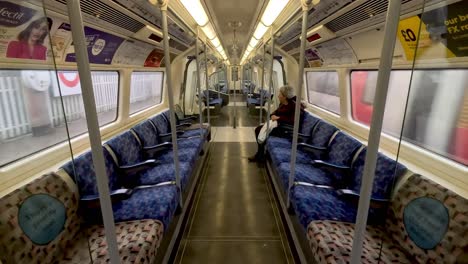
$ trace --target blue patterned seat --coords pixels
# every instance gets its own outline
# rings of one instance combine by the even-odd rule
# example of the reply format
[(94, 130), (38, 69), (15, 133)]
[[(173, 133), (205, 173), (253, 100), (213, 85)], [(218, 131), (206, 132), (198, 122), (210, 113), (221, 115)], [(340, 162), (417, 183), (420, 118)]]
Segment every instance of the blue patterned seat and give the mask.
[[(149, 219), (157, 219), (164, 223), (165, 229), (169, 225), (179, 202), (178, 188), (174, 184), (170, 184), (163, 186), (159, 186), (137, 189), (133, 191), (128, 199), (122, 199), (112, 203), (115, 221), (118, 222), (130, 220)], [(62, 167), (76, 183), (81, 198), (88, 196), (95, 196), (99, 194), (97, 188), (96, 175), (92, 159), (91, 151), (88, 151), (62, 166)], [(106, 169), (106, 173), (109, 183), (109, 188), (111, 192), (122, 187), (119, 181), (118, 167), (110, 154), (104, 146), (103, 149)], [(83, 211), (83, 217), (87, 223), (101, 223), (102, 219), (99, 208), (87, 208)]]
[[(178, 206), (179, 202), (179, 197), (178, 188), (173, 184), (168, 185), (158, 186), (140, 189), (136, 189), (129, 198), (112, 204), (114, 219), (117, 222), (146, 219), (156, 219), (164, 223), (164, 228), (167, 229), (171, 222)], [(91, 209), (86, 209), (85, 217), (85, 221), (89, 223), (102, 223), (102, 217), (100, 213), (100, 209)]]
[[(291, 195), (291, 203), (297, 214), (302, 225), (305, 227), (312, 221), (319, 220), (333, 220), (345, 222), (354, 222), (357, 211), (357, 203), (361, 186), (361, 182), (366, 153), (365, 148), (359, 154), (354, 162), (347, 180), (344, 180), (346, 190), (350, 190), (353, 194), (348, 194), (344, 193), (340, 190), (321, 188), (313, 186), (305, 186), (298, 184), (292, 188)], [(375, 177), (373, 185), (372, 199), (377, 200), (390, 200), (391, 195), (395, 182), (399, 180), (406, 170), (404, 166), (380, 153), (379, 152), (376, 166)], [(380, 223), (384, 220), (383, 215), (385, 211), (385, 206), (379, 209), (371, 208), (368, 220), (370, 224), (375, 224)], [(297, 181), (305, 181), (302, 179), (297, 179)]]
[[(311, 159), (313, 159), (312, 155), (301, 152), (298, 151), (294, 181), (300, 181), (313, 184), (340, 187), (346, 186), (346, 179), (348, 178), (347, 171), (341, 172), (336, 172), (332, 170), (327, 170), (326, 166), (319, 166)], [(327, 163), (340, 166), (350, 167), (355, 152), (362, 146), (360, 142), (342, 132), (338, 132), (328, 147), (328, 153), (324, 156)], [(289, 161), (282, 162), (286, 157), (290, 157), (290, 153), (283, 149), (275, 149), (270, 156), (271, 156), (279, 176), (284, 184), (284, 187), (287, 188), (290, 171)]]
[[(210, 139), (211, 137), (211, 129), (209, 124), (203, 124), (203, 126), (201, 129), (199, 126), (195, 125), (195, 129), (193, 126), (189, 126), (183, 129), (183, 136), (186, 137), (197, 137), (201, 135), (206, 139)], [(166, 121), (169, 127), (169, 131), (171, 131), (170, 128), (170, 110), (167, 110), (162, 113), (166, 119)], [(176, 114), (176, 124), (177, 126), (182, 125), (182, 123)]]
[[(131, 131), (128, 131), (116, 136), (105, 143), (107, 144), (115, 155), (119, 166), (132, 166), (146, 161), (138, 141)], [(170, 163), (162, 163), (159, 159), (156, 165), (140, 172), (136, 175), (126, 176), (133, 178), (132, 183), (138, 185), (152, 185), (175, 180), (175, 166), (173, 161), (171, 158)], [(196, 152), (192, 152), (193, 159), (186, 162), (179, 162), (180, 168), (181, 186), (184, 191), (188, 183), (192, 170), (193, 172), (196, 157), (198, 156)]]
[[(198, 153), (202, 152), (204, 141), (202, 138), (196, 137), (198, 138), (182, 138), (177, 141), (178, 144), (179, 158), (180, 161), (187, 161), (190, 163), (196, 160)], [(136, 135), (140, 142), (143, 147), (149, 147), (164, 143), (159, 139), (156, 128), (155, 128), (153, 123), (149, 119), (143, 122), (138, 124), (131, 129)], [(157, 157), (147, 157), (150, 158), (155, 158), (163, 162), (168, 162), (173, 160), (173, 152), (171, 147), (170, 149), (159, 152)]]
[[(330, 139), (334, 133), (338, 130), (335, 126), (331, 125), (324, 121), (321, 121), (309, 114), (305, 114), (306, 118), (304, 118), (305, 123), (303, 125), (302, 134), (311, 136), (306, 142), (306, 143), (315, 147), (327, 147)], [(291, 158), (291, 152), (292, 144), (291, 140), (276, 140), (274, 137), (272, 141), (267, 143), (267, 149), (273, 161), (277, 164), (284, 162), (290, 162)], [(297, 151), (296, 163), (307, 163), (315, 159), (320, 159), (324, 156), (317, 156), (310, 153), (299, 148)]]
[[(180, 131), (183, 132), (182, 134), (177, 136), (180, 147), (192, 147), (196, 146), (200, 148), (201, 149), (204, 143), (205, 138), (190, 138), (193, 136), (199, 137), (201, 135), (194, 133), (196, 134), (189, 134), (191, 133), (185, 134), (186, 133), (190, 131)], [(159, 114), (154, 116), (149, 119), (154, 125), (157, 131), (158, 137), (162, 138), (161, 137), (161, 135), (167, 135), (171, 133), (170, 123), (169, 123), (166, 118), (163, 114)], [(168, 137), (166, 141), (171, 141), (171, 137)], [(184, 138), (183, 142), (179, 141)]]

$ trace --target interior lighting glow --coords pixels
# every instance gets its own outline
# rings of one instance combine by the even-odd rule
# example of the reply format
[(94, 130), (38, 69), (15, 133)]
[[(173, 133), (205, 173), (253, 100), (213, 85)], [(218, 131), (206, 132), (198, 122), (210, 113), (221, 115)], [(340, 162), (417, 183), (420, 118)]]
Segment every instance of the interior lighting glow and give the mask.
[(207, 24), (208, 22), (208, 18), (204, 9), (202, 5), (201, 4), (200, 0), (181, 0), (182, 3), (186, 9), (191, 15), (199, 26), (203, 26)]
[(210, 40), (215, 38), (216, 36), (216, 34), (211, 24), (211, 23), (208, 22), (205, 26), (201, 27), (203, 31), (208, 38), (209, 40), (210, 38)]
[(249, 46), (256, 47), (257, 43), (258, 45), (259, 40), (258, 40), (253, 37), (252, 38), (250, 42), (249, 41)]
[(266, 28), (266, 26), (262, 24), (264, 23), (259, 22), (257, 26), (253, 36), (257, 39), (260, 40), (264, 35), (268, 28), (267, 26)]
[(221, 43), (220, 42), (218, 38), (216, 36), (215, 38), (210, 40), (214, 47), (217, 48), (219, 47)]
[(261, 21), (266, 27), (271, 26), (276, 19), (287, 4), (290, 0), (270, 0), (262, 16)]

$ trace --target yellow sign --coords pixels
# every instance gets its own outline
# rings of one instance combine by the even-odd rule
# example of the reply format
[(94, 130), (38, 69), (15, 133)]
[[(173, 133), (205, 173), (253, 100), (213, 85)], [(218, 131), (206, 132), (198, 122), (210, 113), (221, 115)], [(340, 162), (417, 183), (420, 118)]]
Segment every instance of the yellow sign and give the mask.
[[(421, 59), (450, 58), (456, 56), (439, 40), (432, 37), (428, 31), (425, 23), (421, 23), (419, 16), (414, 16), (400, 21), (397, 34), (406, 56), (407, 60), (414, 60), (414, 58)], [(416, 52), (418, 56), (415, 56)]]

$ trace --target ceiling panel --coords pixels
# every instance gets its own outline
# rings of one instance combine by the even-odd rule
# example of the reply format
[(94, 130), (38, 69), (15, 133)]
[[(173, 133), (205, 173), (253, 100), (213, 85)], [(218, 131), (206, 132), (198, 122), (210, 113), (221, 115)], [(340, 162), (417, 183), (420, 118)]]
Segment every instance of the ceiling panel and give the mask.
[(233, 48), (235, 44), (234, 39), (233, 29), (229, 26), (229, 22), (235, 21), (243, 23), (236, 31), (237, 47), (237, 56), (239, 57), (243, 55), (241, 54), (247, 45), (254, 27), (255, 27), (257, 21), (264, 4), (266, 4), (266, 0), (237, 0), (233, 1), (219, 0), (202, 0), (212, 21), (222, 43), (230, 59), (234, 59), (235, 52)]

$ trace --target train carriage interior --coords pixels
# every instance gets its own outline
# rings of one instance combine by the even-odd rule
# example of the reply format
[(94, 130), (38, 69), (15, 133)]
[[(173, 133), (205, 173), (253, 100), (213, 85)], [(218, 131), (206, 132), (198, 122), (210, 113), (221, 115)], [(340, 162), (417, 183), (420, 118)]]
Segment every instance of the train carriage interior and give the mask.
[(426, 263), (468, 263), (468, 0), (237, 0), (0, 0), (0, 264), (37, 263)]

